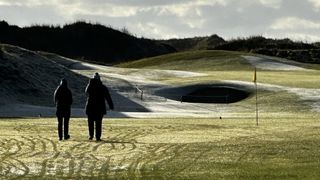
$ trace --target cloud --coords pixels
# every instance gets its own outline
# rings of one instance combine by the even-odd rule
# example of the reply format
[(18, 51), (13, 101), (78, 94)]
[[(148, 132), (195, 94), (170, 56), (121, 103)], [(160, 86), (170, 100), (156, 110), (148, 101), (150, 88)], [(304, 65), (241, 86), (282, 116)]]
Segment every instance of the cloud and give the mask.
[(206, 35), (217, 34), (227, 39), (246, 36), (268, 34), (285, 36), (287, 32), (296, 34), (296, 36), (312, 39), (316, 36), (319, 31), (319, 23), (320, 0), (89, 0), (0, 0), (0, 17), (12, 24), (23, 26), (34, 24), (61, 24), (70, 23), (77, 20), (85, 20), (99, 23), (119, 29), (126, 27), (130, 32), (139, 36), (151, 38), (160, 38), (202, 36)]
[(106, 3), (100, 4), (87, 4), (81, 3), (77, 2), (79, 3), (60, 5), (55, 7), (59, 10), (57, 12), (61, 14), (66, 14), (73, 17), (79, 15), (86, 15), (90, 16), (95, 15), (99, 16), (112, 17), (128, 17), (133, 16), (137, 13), (138, 9), (137, 7), (132, 7), (114, 6), (111, 4)]
[(287, 30), (304, 29), (320, 29), (320, 22), (313, 21), (299, 18), (295, 17), (285, 17), (287, 18), (283, 18), (275, 20), (273, 24), (271, 25), (271, 29), (276, 30)]
[(320, 9), (320, 0), (307, 0), (311, 3), (312, 3), (316, 10), (319, 11)]
[(259, 0), (262, 5), (273, 8), (278, 9), (281, 7), (282, 1), (283, 0)]
[(163, 26), (155, 23), (149, 22), (145, 23), (132, 24), (131, 26), (138, 30), (142, 32), (145, 36), (150, 37), (150, 36), (155, 38), (162, 39), (174, 38), (178, 38), (180, 36), (175, 31), (171, 29), (166, 26)]
[(152, 10), (157, 11), (159, 16), (174, 15), (178, 17), (186, 17), (197, 16), (201, 16), (201, 12), (200, 8), (206, 6), (215, 6), (217, 5), (222, 6), (226, 6), (228, 2), (226, 1), (228, 0), (186, 0), (183, 2), (177, 1), (179, 2), (172, 1), (172, 3), (162, 4), (158, 5), (150, 6), (147, 8), (143, 8), (146, 10)]
[[(61, 0), (50, 0), (43, 1), (39, 0), (0, 0), (0, 5), (7, 6), (22, 6), (29, 7), (40, 6), (51, 5), (61, 3)], [(66, 1), (64, 0), (62, 0), (62, 1)]]
[(316, 34), (303, 33), (293, 32), (289, 33), (285, 32), (281, 33), (277, 32), (278, 33), (268, 33), (262, 34), (266, 37), (271, 38), (287, 38), (291, 39), (295, 41), (310, 42), (320, 42), (320, 36), (319, 36)]

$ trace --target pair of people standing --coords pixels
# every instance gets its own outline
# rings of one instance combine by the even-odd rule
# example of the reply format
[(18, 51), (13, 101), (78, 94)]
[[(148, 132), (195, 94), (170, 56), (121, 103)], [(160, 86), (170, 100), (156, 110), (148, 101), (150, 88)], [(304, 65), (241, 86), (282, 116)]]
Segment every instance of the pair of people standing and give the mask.
[[(105, 100), (107, 100), (110, 109), (113, 110), (114, 106), (109, 92), (106, 86), (102, 84), (99, 74), (95, 72), (94, 78), (90, 79), (88, 84), (85, 90), (85, 92), (88, 96), (86, 104), (86, 113), (88, 117), (89, 140), (92, 140), (94, 136), (94, 123), (96, 126), (96, 140), (101, 141), (102, 120), (104, 115), (106, 114), (106, 107)], [(58, 130), (59, 140), (62, 140), (62, 134), (64, 134), (64, 139), (66, 140), (70, 138), (70, 135), (68, 134), (69, 126), (70, 113), (72, 101), (72, 95), (70, 90), (68, 89), (66, 80), (62, 79), (60, 84), (57, 88), (54, 94), (54, 98), (57, 109), (56, 113), (58, 121)], [(64, 127), (64, 133), (62, 133), (62, 124)]]

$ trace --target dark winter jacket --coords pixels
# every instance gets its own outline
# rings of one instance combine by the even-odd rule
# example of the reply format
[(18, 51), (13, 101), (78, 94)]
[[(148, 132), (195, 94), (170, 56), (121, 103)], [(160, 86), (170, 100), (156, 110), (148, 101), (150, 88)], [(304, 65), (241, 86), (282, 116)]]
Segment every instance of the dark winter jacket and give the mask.
[(89, 115), (102, 115), (106, 114), (106, 107), (105, 100), (107, 100), (108, 104), (110, 109), (114, 109), (113, 103), (109, 92), (106, 86), (105, 87), (99, 79), (90, 79), (89, 83), (87, 86), (85, 91), (88, 97), (87, 99), (86, 108), (86, 114)]
[(54, 102), (56, 106), (57, 110), (56, 114), (57, 116), (62, 115), (66, 113), (70, 113), (71, 105), (73, 100), (72, 99), (72, 94), (67, 85), (67, 81), (63, 79), (60, 83), (60, 84), (57, 88), (54, 93)]

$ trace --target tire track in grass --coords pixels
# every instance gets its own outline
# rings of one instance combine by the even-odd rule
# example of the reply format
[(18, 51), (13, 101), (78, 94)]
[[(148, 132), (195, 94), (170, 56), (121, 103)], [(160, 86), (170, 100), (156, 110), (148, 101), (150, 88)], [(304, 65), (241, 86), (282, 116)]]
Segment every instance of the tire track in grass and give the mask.
[(140, 166), (142, 165), (145, 154), (140, 154), (133, 162), (129, 164), (127, 171), (128, 177), (133, 178), (140, 178), (141, 176), (141, 171)]
[(94, 175), (95, 177), (94, 172), (97, 167), (97, 162), (99, 161), (94, 160), (96, 161), (87, 161), (90, 162), (91, 166), (89, 166), (88, 171), (89, 174), (90, 172), (90, 177), (94, 177)]
[(110, 171), (114, 172), (115, 173), (115, 177), (119, 177), (124, 178), (128, 167), (125, 163), (127, 161), (127, 157), (123, 155), (121, 156), (122, 158), (119, 163), (118, 163), (112, 167), (111, 165), (110, 167)]
[[(2, 148), (3, 148), (3, 150), (1, 154), (2, 156), (0, 161), (1, 163), (1, 168), (2, 166), (2, 165), (7, 164), (8, 172), (5, 172), (5, 174), (10, 174), (8, 173), (15, 175), (15, 173), (17, 173), (19, 168), (19, 164), (23, 166), (24, 167), (26, 167), (22, 162), (15, 159), (14, 157), (18, 157), (19, 154), (18, 154), (22, 149), (20, 143), (21, 145), (21, 142), (15, 139), (8, 139), (10, 140), (5, 140), (5, 141)], [(4, 162), (8, 162), (9, 163), (4, 163)], [(27, 168), (26, 171), (29, 171)], [(22, 169), (21, 171), (23, 171)], [(23, 172), (22, 174), (24, 174)]]
[(133, 151), (133, 150), (137, 149), (137, 147), (135, 143), (128, 143), (132, 146), (131, 150), (130, 148), (129, 151)]
[[(121, 148), (119, 149), (124, 150), (128, 147), (125, 145), (130, 143), (131, 142), (127, 142), (124, 137), (128, 135), (127, 134), (121, 133), (120, 133), (115, 136), (111, 137), (106, 141), (104, 142), (109, 143), (110, 143), (112, 147), (111, 150), (113, 150), (117, 149), (116, 146), (118, 144), (122, 145), (121, 146)], [(132, 146), (135, 147), (137, 146)], [(133, 147), (132, 149), (134, 149)]]
[(15, 155), (17, 155), (20, 150), (21, 152), (21, 146), (19, 145), (19, 141), (15, 139), (11, 139), (7, 140), (7, 143), (5, 143), (6, 152), (4, 153), (5, 157), (9, 157)]
[[(90, 146), (91, 148), (90, 144), (86, 143), (78, 143), (70, 148), (69, 155), (73, 154), (72, 160), (69, 163), (69, 175), (70, 177), (73, 173), (75, 177), (81, 177), (81, 172), (85, 170), (86, 164), (86, 162), (92, 160), (90, 159), (93, 157), (87, 154), (91, 153)], [(70, 165), (73, 170), (72, 174), (71, 175), (70, 167)], [(78, 166), (75, 165), (77, 165), (76, 161), (80, 161), (78, 162)], [(88, 157), (92, 157), (90, 158)]]
[(140, 167), (141, 175), (143, 177), (148, 176), (149, 171), (147, 169), (152, 166), (151, 170), (152, 172), (156, 172), (158, 170), (157, 168), (161, 162), (165, 160), (165, 156), (166, 158), (168, 155), (168, 151), (171, 151), (171, 147), (172, 148), (176, 145), (168, 144), (158, 144), (153, 147), (147, 149), (151, 149), (147, 152), (148, 154), (142, 159), (144, 160)]
[(5, 169), (0, 173), (6, 175), (4, 176), (10, 175), (11, 169), (14, 169), (16, 166), (13, 164), (11, 155), (15, 155), (15, 151), (13, 150), (12, 152), (12, 147), (14, 147), (11, 142), (13, 141), (10, 139), (4, 139), (2, 144), (1, 151), (1, 160), (0, 158), (1, 165), (1, 169)]
[(101, 142), (96, 145), (92, 147), (92, 152), (96, 152), (98, 149), (100, 147), (106, 144), (107, 143)]
[[(125, 172), (130, 178), (135, 177), (139, 174), (139, 172), (138, 168), (145, 158), (147, 158), (149, 152), (144, 152), (140, 151), (134, 152), (137, 153), (139, 153), (139, 155), (134, 155), (132, 160), (128, 160), (127, 156), (123, 154), (130, 154), (134, 153), (133, 150), (137, 148), (138, 147), (134, 144), (136, 143), (126, 142), (122, 142), (122, 144), (125, 144), (125, 148), (120, 148), (123, 150), (128, 149), (128, 152), (126, 153), (116, 154), (119, 155), (120, 155), (124, 157), (115, 167), (113, 170), (114, 170), (116, 174), (115, 176), (123, 176), (123, 174), (121, 170), (125, 170), (127, 172)], [(155, 151), (160, 148), (155, 147), (154, 151)], [(131, 146), (131, 148), (128, 148), (128, 144), (132, 145)], [(135, 133), (140, 135), (140, 131), (139, 133)], [(121, 136), (123, 137), (127, 137), (127, 135), (125, 136)], [(128, 164), (127, 162), (129, 161), (130, 163)], [(120, 170), (121, 172), (118, 171)]]
[(49, 143), (49, 145), (50, 143), (54, 152), (58, 152), (56, 142), (55, 142), (52, 140), (48, 138), (43, 138), (43, 139), (48, 141)]
[(24, 144), (25, 143), (16, 139), (11, 139), (16, 142), (14, 143), (16, 147), (16, 150), (13, 155), (15, 155), (15, 157), (19, 156), (19, 154), (22, 150), (22, 147)]
[(2, 165), (1, 166), (1, 175), (5, 177), (10, 173), (11, 166), (10, 165), (10, 161), (9, 163), (5, 161), (1, 161), (1, 164), (4, 164)]
[[(27, 147), (28, 146), (30, 148), (30, 152), (34, 152), (35, 151), (36, 143), (31, 139), (24, 136), (21, 137), (21, 138), (26, 140), (26, 141), (30, 143), (25, 143)], [(27, 152), (26, 153), (27, 155)]]
[(44, 153), (47, 151), (47, 146), (45, 142), (46, 141), (44, 141), (40, 138), (33, 138), (36, 140), (41, 144), (41, 148), (40, 151)]
[[(73, 177), (80, 177), (78, 178), (79, 180), (82, 175), (83, 172), (86, 176), (87, 175), (86, 168), (86, 164), (87, 162), (91, 162), (94, 158), (87, 154), (89, 153), (85, 152), (78, 155), (74, 155), (74, 165), (72, 165), (72, 162), (69, 162), (69, 170), (70, 168), (70, 166), (74, 166), (74, 173), (72, 175)], [(69, 176), (71, 176), (71, 175), (70, 173)], [(98, 160), (93, 160), (96, 161)], [(70, 172), (70, 170), (68, 171)]]
[[(30, 170), (26, 164), (19, 160), (14, 158), (11, 159), (17, 162), (15, 163), (21, 166), (20, 168), (16, 166), (16, 167), (19, 172), (19, 173), (15, 173), (15, 174), (19, 174), (18, 178), (22, 178), (28, 175), (30, 171)], [(20, 176), (20, 170), (22, 173)]]
[[(40, 154), (41, 156), (35, 157), (42, 162), (40, 162), (41, 169), (38, 178), (44, 178), (48, 175), (57, 175), (61, 178), (79, 178), (82, 176), (94, 177), (98, 176), (107, 177), (115, 177), (114, 173), (120, 177), (136, 178), (143, 177), (143, 173), (142, 170), (147, 168), (152, 163), (155, 167), (163, 164), (172, 162), (172, 159), (182, 153), (184, 147), (171, 144), (158, 144), (154, 146), (146, 147), (150, 145), (144, 143), (137, 145), (136, 137), (142, 137), (148, 135), (149, 131), (142, 129), (137, 129), (129, 130), (125, 129), (118, 133), (107, 140), (98, 143), (92, 142), (79, 143), (75, 144), (71, 143), (61, 144), (56, 142), (49, 138), (40, 137), (32, 138), (24, 136), (20, 137), (26, 141), (12, 140), (11, 139), (9, 148), (13, 148), (9, 151), (18, 154), (22, 157), (28, 154), (30, 159)], [(30, 169), (26, 170), (24, 166), (16, 161), (12, 162), (17, 166), (12, 169), (18, 169), (18, 171), (30, 173)], [(57, 174), (58, 170), (56, 167), (67, 161), (66, 166), (62, 166), (61, 175)], [(60, 150), (60, 146), (64, 146), (67, 148), (62, 152), (58, 152), (58, 146)], [(106, 155), (100, 155), (107, 151)], [(113, 153), (109, 157), (108, 153)], [(148, 171), (144, 173), (148, 176)], [(65, 157), (64, 155), (65, 151), (67, 151)], [(47, 157), (45, 160), (42, 156)]]
[[(27, 140), (27, 141), (31, 143), (32, 144), (28, 146), (31, 148), (31, 151), (29, 155), (28, 156), (29, 158), (37, 156), (42, 154), (45, 153), (45, 149), (44, 151), (43, 147), (46, 146), (42, 140), (32, 137), (34, 138), (30, 139), (32, 138), (22, 137), (23, 138)], [(42, 146), (39, 148), (37, 148), (37, 146)], [(41, 141), (39, 145), (38, 141)]]
[[(157, 158), (153, 159), (151, 159), (142, 166), (141, 169), (146, 169), (145, 167), (150, 164), (152, 164), (154, 168), (152, 168), (152, 174), (157, 173), (160, 171), (164, 172), (166, 170), (164, 169), (159, 170), (158, 167), (167, 167), (172, 161), (176, 159), (178, 155), (186, 149), (187, 149), (187, 145), (185, 144), (179, 145), (181, 144), (175, 144), (171, 145), (166, 145), (169, 146), (165, 149), (160, 150), (157, 154)], [(171, 171), (167, 171), (161, 175), (166, 177), (163, 179), (170, 179), (171, 176), (172, 178), (172, 174), (175, 175), (179, 172), (172, 169), (169, 170)], [(143, 171), (143, 176), (149, 176), (147, 175), (151, 173), (147, 171)], [(170, 172), (173, 171), (175, 172)]]
[(76, 173), (75, 172), (77, 179), (79, 179), (81, 178), (81, 173), (83, 170), (85, 163), (86, 155), (87, 154), (84, 153), (80, 154), (79, 158), (80, 160), (78, 169)]
[(75, 145), (73, 145), (73, 146), (69, 148), (72, 153), (75, 149), (77, 149), (83, 145), (85, 144), (83, 143), (79, 143)]
[(130, 130), (131, 129), (127, 130), (125, 131), (127, 132), (118, 133), (117, 135), (110, 138), (112, 140), (116, 140), (116, 139), (123, 141), (133, 141), (139, 137), (142, 137), (146, 135), (146, 132), (140, 129), (136, 129)]
[(72, 177), (75, 173), (75, 167), (76, 165), (75, 160), (73, 156), (70, 156), (70, 159), (68, 165), (69, 163), (69, 171), (67, 176), (70, 177)]
[(7, 165), (8, 163), (8, 170), (9, 170), (7, 174), (7, 176), (15, 176), (17, 175), (13, 173), (11, 173), (15, 171), (16, 168), (17, 170), (17, 166), (14, 164), (13, 163), (10, 159), (10, 161), (8, 161)]
[[(129, 144), (131, 145), (131, 151), (137, 148), (136, 144), (137, 142), (136, 138), (140, 137), (144, 137), (146, 132), (145, 131), (141, 131), (137, 129), (133, 129), (135, 130), (126, 130), (129, 132), (125, 133), (119, 133), (115, 136), (109, 138), (111, 143), (112, 144), (114, 148), (117, 148), (113, 145), (116, 143), (120, 143), (122, 147), (121, 150), (123, 150), (127, 149)], [(133, 132), (135, 133), (132, 133)]]
[(59, 157), (60, 153), (61, 152), (55, 152), (55, 154), (53, 156), (43, 160), (41, 164), (41, 170), (39, 174), (40, 177), (45, 177), (45, 176), (47, 172), (48, 161), (57, 159)]
[[(156, 152), (161, 151), (161, 148), (168, 149), (166, 148), (170, 148), (169, 145), (165, 144), (164, 145), (162, 144), (157, 144), (159, 145), (154, 145), (156, 146), (152, 147), (154, 149), (148, 148), (149, 149), (150, 149), (148, 152), (149, 157), (147, 157), (145, 158), (149, 160), (146, 161), (146, 164), (151, 162), (158, 158), (159, 153)], [(153, 157), (155, 159), (152, 159)], [(152, 158), (150, 158), (151, 156)], [(169, 147), (166, 147), (167, 146)]]
[(109, 174), (108, 173), (110, 169), (110, 164), (111, 156), (108, 156), (106, 160), (101, 166), (99, 170), (98, 176), (99, 175), (101, 177), (103, 177), (107, 179), (108, 179)]
[(120, 138), (122, 137), (124, 133), (121, 132), (109, 138), (112, 140), (122, 139)]
[[(93, 141), (91, 144), (91, 142), (89, 143), (79, 143), (73, 146), (68, 150), (70, 150), (67, 155), (71, 160), (69, 162), (69, 172), (68, 177), (75, 176), (81, 176), (81, 172), (85, 171), (89, 173), (90, 171), (94, 171), (95, 169), (93, 168), (97, 168), (97, 167), (96, 163), (100, 160), (91, 153), (93, 153), (102, 145), (104, 145), (104, 143), (100, 143), (96, 145), (92, 145)], [(94, 163), (94, 165), (88, 164), (88, 162)], [(79, 161), (78, 166), (77, 165), (76, 161)], [(87, 165), (89, 165), (89, 166), (86, 170)], [(93, 176), (93, 174), (90, 175)]]
[(10, 160), (7, 160), (8, 162), (4, 164), (7, 164), (7, 171), (5, 173), (5, 179), (9, 178), (7, 177), (12, 177), (12, 179), (15, 179), (22, 178), (28, 174), (29, 172), (29, 168), (22, 162), (16, 159), (11, 158)]
[[(211, 151), (212, 151), (212, 148), (210, 147), (206, 148), (208, 149), (202, 150), (199, 152), (199, 155), (195, 156), (192, 161), (192, 163), (183, 163), (181, 168), (176, 170), (177, 171), (174, 171), (170, 174), (175, 175), (180, 174), (182, 173), (189, 168), (196, 164), (197, 160), (198, 161)], [(188, 149), (187, 147), (184, 149)]]
[[(52, 151), (54, 152), (52, 156), (52, 157), (47, 158), (43, 159), (44, 160), (40, 163), (41, 169), (39, 175), (41, 177), (45, 177), (45, 176), (48, 172), (48, 163), (51, 161), (55, 161), (53, 160), (57, 159), (60, 154), (60, 152), (56, 151)], [(36, 152), (30, 155), (30, 157), (35, 157), (39, 155), (44, 155), (48, 154), (47, 149), (47, 145), (45, 141), (40, 137), (36, 138), (33, 138), (35, 143), (35, 144), (39, 144), (40, 147), (38, 152)], [(55, 148), (56, 150), (58, 149), (56, 148)], [(36, 150), (36, 147), (35, 148)]]

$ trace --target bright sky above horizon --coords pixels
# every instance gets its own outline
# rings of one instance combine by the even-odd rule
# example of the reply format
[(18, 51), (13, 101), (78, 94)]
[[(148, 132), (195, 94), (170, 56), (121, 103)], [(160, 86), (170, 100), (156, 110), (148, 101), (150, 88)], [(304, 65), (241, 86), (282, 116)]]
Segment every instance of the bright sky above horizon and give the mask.
[(136, 36), (157, 39), (179, 38), (210, 35), (216, 34), (226, 39), (259, 35), (275, 38), (289, 38), (295, 40), (311, 42), (320, 41), (320, 0), (0, 0), (0, 20), (4, 20), (11, 24), (17, 25), (21, 27), (36, 24), (43, 24), (62, 25), (79, 20), (84, 20), (89, 22), (98, 23), (118, 29), (126, 28), (130, 32)]

